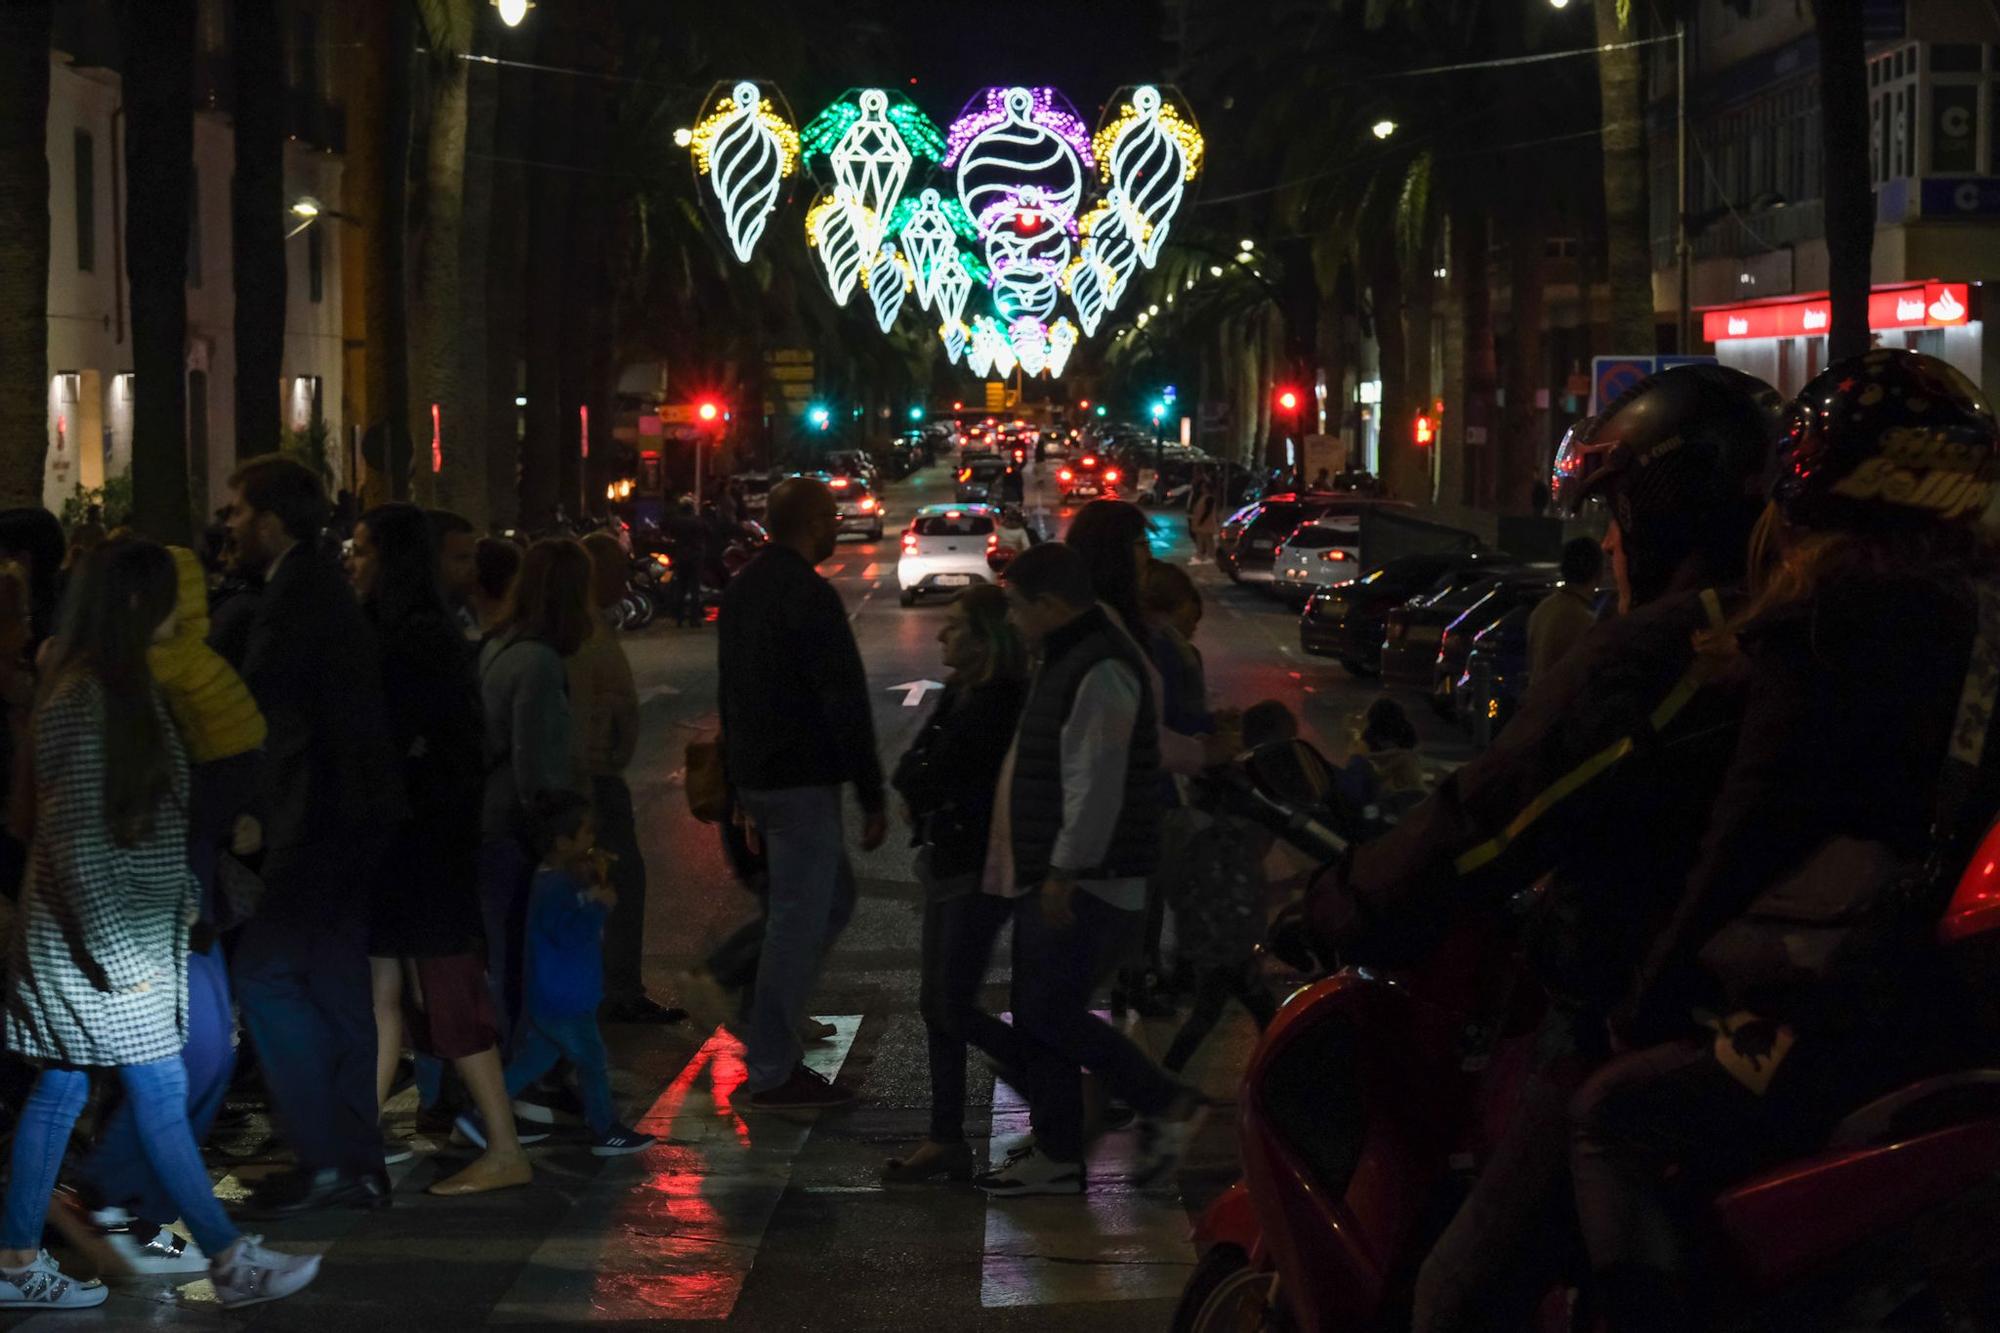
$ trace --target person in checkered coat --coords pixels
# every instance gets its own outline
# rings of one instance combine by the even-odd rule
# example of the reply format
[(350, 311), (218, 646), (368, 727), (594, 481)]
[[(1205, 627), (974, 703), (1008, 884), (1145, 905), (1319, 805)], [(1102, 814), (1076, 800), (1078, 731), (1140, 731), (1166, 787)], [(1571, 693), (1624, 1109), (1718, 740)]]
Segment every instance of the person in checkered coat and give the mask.
[(27, 874), (8, 954), (3, 1026), (8, 1049), (43, 1066), (16, 1125), (10, 1175), (0, 1219), (0, 1309), (77, 1308), (102, 1303), (104, 1287), (67, 1278), (38, 1246), (70, 1132), (88, 1094), (91, 1068), (117, 1069), (149, 1163), (210, 1261), (210, 1276), (224, 1305), (248, 1304), (292, 1294), (315, 1277), (319, 1259), (278, 1254), (239, 1233), (215, 1197), (187, 1117), (187, 1078), (181, 1055), (187, 1027), (189, 930), (197, 916), (199, 885), (187, 862), (189, 767), (173, 718), (147, 666), (146, 648), (176, 628), (177, 575), (165, 547), (123, 537), (92, 551), (75, 579), (46, 689), (31, 723), (35, 821)]

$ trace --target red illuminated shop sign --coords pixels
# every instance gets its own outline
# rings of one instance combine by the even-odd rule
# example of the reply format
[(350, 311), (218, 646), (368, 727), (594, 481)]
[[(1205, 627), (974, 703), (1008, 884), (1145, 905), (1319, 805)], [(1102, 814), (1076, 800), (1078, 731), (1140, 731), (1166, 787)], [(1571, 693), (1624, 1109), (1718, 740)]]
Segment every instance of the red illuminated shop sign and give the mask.
[[(1825, 292), (1779, 302), (1745, 303), (1703, 311), (1703, 337), (1711, 343), (1739, 339), (1825, 335), (1830, 321), (1830, 305)], [(1968, 321), (1970, 298), (1967, 283), (1932, 282), (1875, 288), (1869, 299), (1869, 327), (1877, 331), (1961, 325)]]

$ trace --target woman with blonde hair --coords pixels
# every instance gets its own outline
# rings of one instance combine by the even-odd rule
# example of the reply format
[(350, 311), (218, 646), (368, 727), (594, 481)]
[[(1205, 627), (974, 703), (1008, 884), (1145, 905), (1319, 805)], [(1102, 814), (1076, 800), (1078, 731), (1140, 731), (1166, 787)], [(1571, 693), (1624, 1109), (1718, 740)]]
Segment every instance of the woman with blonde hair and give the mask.
[(963, 1135), (968, 1042), (1011, 1065), (1012, 1029), (976, 1005), (993, 946), (1014, 905), (1012, 900), (979, 892), (999, 778), (1026, 693), (1026, 649), (1008, 617), (1006, 593), (996, 585), (978, 585), (957, 596), (938, 636), (949, 678), (924, 728), (898, 765), (891, 782), (903, 799), (925, 891), (920, 1008), (926, 1024), (932, 1107), (928, 1138), (906, 1157), (889, 1159), (881, 1172), (888, 1183), (917, 1183), (945, 1178), (964, 1182), (973, 1174), (972, 1152)]

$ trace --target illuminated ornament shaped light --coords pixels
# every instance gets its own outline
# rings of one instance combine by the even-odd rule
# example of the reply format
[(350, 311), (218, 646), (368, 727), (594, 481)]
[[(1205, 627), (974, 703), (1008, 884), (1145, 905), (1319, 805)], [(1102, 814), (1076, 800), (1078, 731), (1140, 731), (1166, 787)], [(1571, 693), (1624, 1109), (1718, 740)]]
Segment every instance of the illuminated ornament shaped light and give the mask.
[(1061, 376), (1079, 340), (1078, 329), (1066, 318), (1059, 318), (1049, 327), (1048, 336), (1047, 372), (1053, 379)]
[(956, 364), (967, 351), (970, 331), (964, 323), (957, 321), (950, 321), (940, 325), (938, 335), (944, 346), (949, 364)]
[(1009, 322), (1027, 316), (1041, 322), (1052, 315), (1060, 299), (1060, 275), (1073, 255), (1074, 220), (1052, 210), (1033, 186), (1018, 195), (993, 206), (980, 219), (996, 309)]
[(983, 105), (962, 115), (951, 127), (944, 165), (955, 168), (958, 200), (972, 218), (983, 219), (991, 208), (1030, 186), (1038, 187), (1046, 204), (1060, 216), (1074, 216), (1081, 202), (1088, 168), (1095, 167), (1095, 157), (1080, 120), (1047, 88), (1010, 87), (985, 89)]
[(891, 246), (883, 245), (861, 276), (862, 285), (869, 293), (878, 325), (882, 332), (889, 333), (913, 284), (908, 264)]
[(1039, 319), (1021, 318), (1013, 321), (1009, 326), (1007, 335), (1009, 346), (1024, 373), (1031, 377), (1039, 376), (1047, 366), (1049, 357), (1048, 331)]
[(915, 291), (921, 306), (928, 309), (935, 298), (939, 270), (946, 258), (956, 252), (958, 235), (937, 191), (927, 188), (922, 192), (913, 208), (909, 208), (896, 231), (897, 239), (913, 273)]
[(954, 249), (942, 262), (935, 272), (933, 286), (937, 311), (947, 326), (962, 326), (965, 311), (974, 280), (965, 263), (965, 256)]
[(1081, 221), (1082, 249), (1100, 265), (1105, 281), (1105, 311), (1114, 310), (1132, 286), (1131, 279), (1140, 264), (1140, 243), (1129, 230), (1131, 219), (1120, 192), (1113, 190)]
[(1195, 126), (1164, 101), (1159, 88), (1148, 85), (1138, 87), (1117, 116), (1100, 130), (1094, 143), (1100, 173), (1110, 192), (1116, 194), (1127, 231), (1139, 244), (1139, 258), (1147, 268), (1155, 265), (1173, 219), (1183, 203), (1187, 187), (1199, 170), (1206, 145)]
[(919, 157), (935, 162), (945, 146), (936, 126), (906, 99), (894, 99), (882, 89), (863, 89), (851, 101), (842, 98), (813, 119), (802, 134), (804, 155), (809, 160), (824, 156), (834, 188), (845, 188), (857, 204), (868, 211), (867, 229), (861, 236), (864, 252), (872, 255), (883, 241), (883, 230), (898, 207), (913, 167)]
[(688, 139), (698, 179), (713, 202), (723, 229), (738, 261), (748, 262), (780, 199), (784, 179), (794, 173), (801, 158), (797, 132), (771, 99), (763, 97), (757, 84), (747, 80), (736, 83), (725, 100), (696, 126)]
[(977, 316), (972, 322), (971, 346), (968, 355), (968, 365), (980, 376), (996, 375), (1003, 379), (1012, 375), (1017, 363), (1017, 359), (1009, 341), (1008, 333), (990, 316)]
[(808, 246), (816, 250), (831, 294), (836, 304), (845, 306), (860, 279), (867, 255), (861, 244), (861, 235), (875, 226), (872, 213), (856, 204), (844, 188), (822, 196), (806, 216), (805, 227)]

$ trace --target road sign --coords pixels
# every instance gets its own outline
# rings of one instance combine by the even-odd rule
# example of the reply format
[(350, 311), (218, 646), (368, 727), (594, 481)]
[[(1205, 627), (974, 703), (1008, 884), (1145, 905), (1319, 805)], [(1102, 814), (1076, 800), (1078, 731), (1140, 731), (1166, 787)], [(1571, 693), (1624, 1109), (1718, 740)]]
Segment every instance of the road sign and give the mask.
[(1590, 412), (1594, 414), (1613, 401), (1626, 390), (1654, 373), (1656, 359), (1651, 356), (1596, 356), (1592, 360)]

